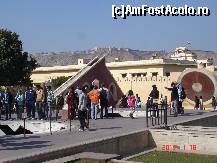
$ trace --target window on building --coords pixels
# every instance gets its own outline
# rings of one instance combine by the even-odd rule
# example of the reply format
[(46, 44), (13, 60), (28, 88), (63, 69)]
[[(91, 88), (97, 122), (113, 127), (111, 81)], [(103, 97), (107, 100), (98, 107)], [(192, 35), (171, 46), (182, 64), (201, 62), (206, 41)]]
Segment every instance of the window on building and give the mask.
[(152, 72), (152, 77), (155, 76), (159, 75), (158, 74), (158, 72)]
[(123, 76), (122, 77), (124, 78), (128, 75), (126, 73), (121, 75)]
[(137, 73), (137, 77), (141, 77), (141, 73)]
[(147, 76), (147, 71), (146, 73), (141, 73), (144, 75), (142, 76)]
[(170, 72), (166, 72), (165, 75), (165, 76), (169, 77), (170, 76)]
[(132, 77), (133, 77), (137, 76), (136, 75), (134, 72), (132, 75), (131, 73)]

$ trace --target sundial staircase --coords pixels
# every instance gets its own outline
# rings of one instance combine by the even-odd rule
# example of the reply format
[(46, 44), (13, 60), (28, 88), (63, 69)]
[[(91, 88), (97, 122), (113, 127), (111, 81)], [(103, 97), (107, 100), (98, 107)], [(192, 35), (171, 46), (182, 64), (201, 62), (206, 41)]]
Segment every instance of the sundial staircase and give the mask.
[(80, 78), (84, 75), (96, 64), (99, 59), (100, 58), (96, 57), (94, 59), (90, 61), (87, 65), (77, 72), (78, 73), (67, 80), (67, 81), (57, 88), (54, 92), (54, 96), (56, 97), (61, 94), (62, 94), (67, 90)]

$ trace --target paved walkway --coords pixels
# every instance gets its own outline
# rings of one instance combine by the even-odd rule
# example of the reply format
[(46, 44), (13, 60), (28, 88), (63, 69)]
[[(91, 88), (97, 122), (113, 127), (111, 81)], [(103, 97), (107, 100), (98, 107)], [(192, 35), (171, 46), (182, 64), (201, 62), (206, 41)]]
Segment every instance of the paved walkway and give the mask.
[[(90, 131), (79, 132), (77, 127), (73, 128), (71, 132), (67, 131), (57, 132), (53, 133), (53, 135), (48, 134), (32, 135), (28, 135), (25, 139), (22, 135), (16, 136), (4, 136), (0, 137), (0, 163), (4, 160), (8, 160), (18, 158), (21, 156), (27, 156), (34, 155), (40, 152), (64, 147), (81, 144), (85, 142), (88, 142), (104, 138), (126, 134), (147, 129), (146, 126), (145, 117), (141, 118), (132, 119), (128, 118), (120, 118), (108, 119), (90, 120)], [(191, 110), (187, 110), (184, 116), (174, 117), (170, 116), (168, 119), (168, 125), (186, 121), (193, 119), (196, 119), (212, 115), (217, 115), (217, 112), (199, 111)], [(72, 122), (75, 126), (79, 125), (77, 120)]]

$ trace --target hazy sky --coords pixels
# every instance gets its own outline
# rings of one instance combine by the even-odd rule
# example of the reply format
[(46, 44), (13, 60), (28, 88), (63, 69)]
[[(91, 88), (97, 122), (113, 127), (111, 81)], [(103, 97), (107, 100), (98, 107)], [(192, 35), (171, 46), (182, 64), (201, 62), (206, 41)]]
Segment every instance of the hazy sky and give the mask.
[[(57, 52), (75, 50), (86, 50), (95, 47), (124, 47), (143, 50), (164, 50), (169, 51), (173, 50), (178, 46), (182, 46), (188, 41), (192, 42), (189, 48), (194, 49), (217, 51), (217, 0), (115, 0), (41, 0), (1, 0), (0, 11), (0, 27), (9, 29), (18, 33), (23, 43), (24, 50), (30, 52), (46, 52), (53, 51)], [(129, 17), (125, 20), (120, 18), (116, 20), (112, 18), (112, 4), (119, 5), (129, 5), (139, 6), (143, 5), (156, 6), (166, 5), (181, 6), (185, 5), (197, 7), (198, 6), (207, 6), (211, 11), (211, 16), (205, 17), (180, 17), (156, 17), (147, 16), (137, 17)]]

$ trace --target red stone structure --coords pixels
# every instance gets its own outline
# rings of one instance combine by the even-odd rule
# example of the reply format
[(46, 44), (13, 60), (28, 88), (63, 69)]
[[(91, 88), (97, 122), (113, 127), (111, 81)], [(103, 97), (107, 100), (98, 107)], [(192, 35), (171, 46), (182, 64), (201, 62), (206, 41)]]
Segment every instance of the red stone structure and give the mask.
[[(58, 90), (54, 91), (55, 96), (59, 95), (60, 93), (63, 94), (67, 94), (68, 91), (70, 87), (72, 87), (76, 88), (77, 86), (81, 87), (86, 86), (90, 86), (93, 82), (100, 87), (103, 82), (107, 87), (109, 90), (110, 94), (109, 101), (109, 105), (113, 107), (115, 107), (123, 95), (123, 93), (118, 85), (110, 72), (107, 68), (105, 64), (105, 57), (99, 58), (101, 59), (96, 58), (93, 60), (85, 67), (74, 76), (58, 88), (56, 89)], [(67, 113), (63, 113), (64, 115)]]
[(211, 100), (212, 96), (214, 96), (216, 91), (216, 82), (215, 75), (209, 71), (205, 69), (195, 69), (191, 68), (193, 69), (188, 69), (186, 70), (180, 75), (179, 80), (184, 87), (186, 92), (187, 98), (193, 102), (195, 98), (195, 96), (199, 96), (198, 97), (202, 96), (204, 102)]

